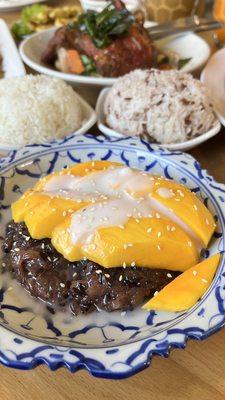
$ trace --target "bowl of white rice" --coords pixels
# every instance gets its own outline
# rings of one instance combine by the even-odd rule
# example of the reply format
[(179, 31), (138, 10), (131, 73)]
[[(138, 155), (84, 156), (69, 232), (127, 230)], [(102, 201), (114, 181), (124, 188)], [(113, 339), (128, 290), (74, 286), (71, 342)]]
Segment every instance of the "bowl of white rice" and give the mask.
[(161, 144), (165, 147), (176, 150), (187, 150), (198, 145), (218, 133), (221, 127), (206, 88), (199, 80), (193, 78), (191, 74), (173, 70), (163, 71), (153, 69), (148, 70), (135, 70), (119, 79), (111, 88), (102, 91), (97, 103), (96, 110), (99, 129), (106, 135), (119, 137), (128, 136), (139, 137), (151, 143)]
[(60, 79), (50, 77), (43, 75), (26, 75), (26, 76), (0, 80), (0, 151), (7, 151), (19, 148), (26, 145), (43, 143), (61, 139), (68, 135), (85, 133), (96, 121), (96, 116), (95, 112), (70, 86)]

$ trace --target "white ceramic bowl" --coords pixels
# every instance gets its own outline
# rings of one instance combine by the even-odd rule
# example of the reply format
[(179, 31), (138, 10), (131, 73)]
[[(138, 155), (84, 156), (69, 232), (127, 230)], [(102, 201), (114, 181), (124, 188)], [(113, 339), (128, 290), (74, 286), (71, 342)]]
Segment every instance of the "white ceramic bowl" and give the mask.
[(11, 34), (4, 20), (0, 18), (0, 52), (2, 56), (3, 60), (4, 77), (9, 78), (18, 76), (22, 76), (26, 74), (25, 68), (21, 59), (15, 43)]
[[(64, 73), (56, 70), (44, 64), (41, 60), (41, 55), (50, 39), (54, 34), (57, 28), (51, 28), (51, 29), (36, 33), (22, 42), (20, 46), (20, 53), (24, 62), (35, 71), (60, 78), (72, 85), (76, 84), (83, 85), (94, 86), (99, 88), (113, 85), (117, 78), (97, 77)], [(179, 54), (180, 58), (191, 58), (191, 61), (181, 70), (187, 72), (191, 72), (203, 65), (210, 55), (210, 50), (208, 44), (200, 37), (192, 33), (186, 35), (177, 37), (171, 37), (166, 40), (157, 41), (157, 46), (163, 51), (171, 51)]]
[(212, 96), (218, 116), (222, 124), (225, 126), (225, 47), (215, 53), (209, 60), (201, 75), (201, 81), (205, 84), (212, 94)]
[[(186, 151), (197, 146), (213, 137), (220, 131), (221, 125), (219, 120), (214, 127), (208, 131), (197, 137), (184, 142), (172, 144), (163, 144), (163, 147), (172, 150)], [(107, 126), (105, 121), (104, 106), (105, 101), (108, 93), (110, 89), (108, 88), (103, 89), (98, 98), (96, 106), (97, 122), (99, 130), (107, 136), (114, 137), (122, 138), (126, 136), (112, 129)]]
[[(82, 108), (83, 112), (84, 119), (83, 120), (80, 128), (76, 131), (69, 134), (65, 136), (66, 138), (68, 135), (68, 139), (71, 135), (77, 135), (81, 134), (88, 133), (88, 131), (96, 122), (96, 114), (95, 112), (89, 104), (77, 93), (76, 94), (77, 96)], [(8, 145), (2, 144), (0, 141), (0, 156), (5, 156), (9, 151), (16, 150), (20, 149), (22, 146), (17, 145), (11, 146), (13, 145)], [(54, 141), (54, 137), (51, 143), (57, 142), (57, 140)], [(63, 138), (59, 139), (62, 140)]]

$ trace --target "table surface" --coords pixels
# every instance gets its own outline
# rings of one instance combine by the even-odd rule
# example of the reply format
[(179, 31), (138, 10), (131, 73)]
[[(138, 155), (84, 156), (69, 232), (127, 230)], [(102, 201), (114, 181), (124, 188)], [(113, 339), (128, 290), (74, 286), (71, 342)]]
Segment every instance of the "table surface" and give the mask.
[[(150, 400), (225, 400), (225, 329), (202, 342), (189, 341), (185, 351), (173, 350), (169, 358), (154, 357), (151, 366), (137, 375), (126, 380), (116, 381), (105, 380), (91, 377), (85, 370), (74, 374), (69, 373), (65, 368), (52, 373), (46, 366), (40, 366), (31, 371), (20, 371), (0, 366), (0, 400), (40, 400), (44, 399), (55, 400), (69, 400), (73, 399), (104, 400), (109, 399)], [(207, 169), (218, 181), (225, 183), (225, 142), (224, 138), (225, 130), (221, 130), (220, 134), (206, 143), (191, 151), (192, 155), (199, 160), (203, 167)], [(5, 19), (10, 25), (18, 16), (19, 12), (1, 13), (0, 17)], [(72, 2), (55, 0), (50, 3), (56, 5)]]

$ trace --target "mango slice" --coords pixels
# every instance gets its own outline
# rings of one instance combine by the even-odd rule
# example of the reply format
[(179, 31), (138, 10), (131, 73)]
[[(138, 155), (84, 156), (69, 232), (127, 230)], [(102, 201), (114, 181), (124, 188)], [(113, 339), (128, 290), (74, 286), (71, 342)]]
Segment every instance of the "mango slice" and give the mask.
[(101, 171), (113, 166), (120, 166), (121, 164), (115, 162), (103, 161), (99, 161), (90, 161), (82, 163), (79, 164), (79, 163), (72, 166), (46, 176), (38, 181), (34, 188), (35, 191), (41, 191), (48, 180), (52, 179), (52, 177), (60, 175), (72, 175), (80, 177), (85, 176), (93, 172)]
[(147, 310), (156, 310), (174, 312), (184, 311), (190, 308), (202, 297), (209, 287), (213, 279), (219, 264), (220, 258), (220, 254), (216, 254), (211, 257), (188, 269), (163, 288), (160, 292), (142, 307)]
[(150, 197), (156, 200), (161, 204), (166, 207), (183, 221), (200, 239), (205, 246), (207, 246), (213, 233), (215, 229), (215, 222), (211, 213), (205, 206), (198, 198), (198, 197), (187, 188), (173, 181), (159, 178), (154, 181), (155, 182), (152, 193), (151, 193)]
[[(178, 225), (171, 225), (170, 220), (166, 219), (148, 218), (142, 218), (138, 223), (134, 218), (130, 218), (123, 228), (117, 226), (100, 228), (95, 231), (91, 240), (88, 244), (73, 244), (69, 231), (71, 220), (69, 217), (61, 226), (58, 225), (53, 232), (52, 237), (52, 244), (65, 258), (71, 261), (77, 261), (82, 258), (86, 257), (104, 267), (115, 267), (123, 265), (137, 265), (141, 267), (158, 268), (168, 268), (168, 264), (170, 269), (183, 271), (195, 264), (198, 260), (198, 251), (194, 243), (191, 239)], [(173, 226), (174, 230), (168, 229)]]
[(78, 203), (73, 200), (69, 199), (61, 198), (49, 198), (48, 196), (48, 201), (42, 202), (35, 207), (30, 210), (25, 214), (24, 221), (26, 225), (31, 236), (36, 239), (50, 238), (55, 227), (63, 222), (66, 216), (73, 213), (87, 204), (84, 202)]

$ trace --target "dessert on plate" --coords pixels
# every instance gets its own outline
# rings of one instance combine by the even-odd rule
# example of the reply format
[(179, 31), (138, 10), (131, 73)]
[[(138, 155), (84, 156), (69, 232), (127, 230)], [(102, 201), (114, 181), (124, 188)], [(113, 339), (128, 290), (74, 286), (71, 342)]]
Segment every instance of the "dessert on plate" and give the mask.
[(194, 193), (184, 186), (171, 180), (119, 164), (105, 161), (92, 161), (75, 165), (40, 179), (33, 189), (27, 190), (12, 206), (12, 221), (8, 224), (3, 245), (4, 258), (3, 265), (30, 294), (52, 306), (69, 307), (73, 314), (88, 313), (94, 310), (121, 311), (131, 310), (140, 305), (147, 309), (163, 309), (173, 311), (185, 310), (195, 304), (208, 288), (215, 274), (219, 261), (219, 254), (200, 262), (201, 250), (207, 247), (215, 229), (215, 221), (210, 212)]

